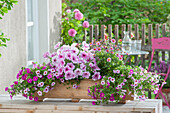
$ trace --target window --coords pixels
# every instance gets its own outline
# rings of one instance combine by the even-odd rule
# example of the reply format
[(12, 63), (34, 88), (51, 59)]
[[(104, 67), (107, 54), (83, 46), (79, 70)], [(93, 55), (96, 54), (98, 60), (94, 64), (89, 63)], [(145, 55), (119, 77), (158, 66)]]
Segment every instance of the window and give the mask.
[(27, 45), (27, 65), (28, 67), (32, 67), (32, 62), (38, 62), (39, 60), (39, 45), (38, 30), (38, 0), (26, 0), (26, 19), (27, 25), (26, 23), (27, 27), (26, 29)]

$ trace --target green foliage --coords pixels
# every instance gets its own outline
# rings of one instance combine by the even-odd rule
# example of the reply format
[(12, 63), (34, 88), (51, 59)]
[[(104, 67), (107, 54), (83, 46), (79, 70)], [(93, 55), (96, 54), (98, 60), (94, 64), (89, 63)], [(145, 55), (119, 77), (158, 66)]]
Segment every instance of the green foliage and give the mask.
[[(6, 42), (10, 40), (8, 37), (7, 39), (5, 35), (4, 37), (4, 33), (1, 33), (0, 36), (0, 47), (7, 47), (7, 46)], [(0, 55), (1, 57), (1, 52)]]
[(97, 24), (101, 25), (102, 24), (106, 25), (110, 24), (114, 25), (117, 24), (121, 25), (122, 24), (139, 24), (139, 25), (143, 23), (147, 24), (150, 23), (164, 23), (167, 21), (167, 17), (170, 11), (170, 1), (166, 0), (161, 0), (163, 1), (157, 0), (77, 0), (77, 2), (73, 3), (69, 0), (66, 0), (67, 5), (72, 8), (75, 9), (80, 9), (81, 12), (84, 13), (84, 16), (89, 19), (89, 23), (92, 24)]
[[(7, 12), (12, 9), (13, 5), (18, 3), (18, 0), (0, 0), (0, 21), (5, 14), (5, 13), (9, 13)], [(5, 34), (1, 32), (0, 35), (0, 47), (7, 47), (7, 43), (6, 45), (7, 41), (11, 40), (10, 39), (5, 37), (7, 36), (3, 35)], [(0, 56), (1, 58), (1, 54), (0, 52)]]

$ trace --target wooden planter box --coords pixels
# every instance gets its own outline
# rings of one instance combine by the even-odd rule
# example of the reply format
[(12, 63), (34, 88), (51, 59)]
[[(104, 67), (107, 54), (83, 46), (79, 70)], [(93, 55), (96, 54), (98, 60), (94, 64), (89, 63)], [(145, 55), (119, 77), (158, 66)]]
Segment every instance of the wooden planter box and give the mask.
[[(77, 89), (73, 89), (71, 84), (70, 87), (72, 87), (68, 89), (66, 88), (70, 86), (66, 85), (65, 86), (62, 84), (57, 83), (54, 88), (54, 89), (50, 91), (43, 96), (41, 96), (41, 97), (36, 94), (35, 94), (38, 98), (39, 101), (43, 101), (46, 98), (68, 98), (72, 99), (73, 102), (77, 102), (81, 99), (93, 99), (89, 96), (88, 95), (88, 87), (95, 85), (95, 83), (99, 83), (102, 81), (94, 81), (90, 79), (85, 79), (87, 80), (83, 80), (81, 81), (79, 86), (81, 86)], [(127, 95), (125, 99), (126, 100), (134, 100), (133, 96), (132, 98), (131, 95)], [(125, 101), (121, 101), (121, 103), (125, 103)]]

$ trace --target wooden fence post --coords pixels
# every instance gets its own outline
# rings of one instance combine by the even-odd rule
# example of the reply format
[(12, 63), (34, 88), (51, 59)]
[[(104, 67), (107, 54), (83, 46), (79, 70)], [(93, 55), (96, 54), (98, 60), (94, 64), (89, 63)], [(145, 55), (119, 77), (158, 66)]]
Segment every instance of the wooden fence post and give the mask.
[(119, 32), (119, 25), (115, 25), (114, 34), (115, 35), (116, 45), (118, 44), (118, 40)]
[(128, 24), (129, 37), (131, 38), (132, 29), (132, 25), (130, 24)]
[(90, 34), (89, 41), (92, 42), (93, 38), (93, 25), (90, 25)]
[(112, 25), (110, 23), (108, 26), (108, 32), (109, 36), (108, 34), (109, 39), (109, 42), (111, 42), (112, 34)]
[[(159, 24), (156, 24), (156, 38), (159, 38)], [(158, 56), (159, 53), (160, 52), (156, 51), (156, 64), (159, 65), (159, 54)]]
[[(152, 32), (152, 24), (149, 24), (148, 27), (148, 45), (151, 46)], [(151, 99), (151, 91), (149, 91), (148, 94), (148, 98)], [(151, 58), (151, 53), (153, 52), (149, 51), (149, 60), (148, 58), (149, 62)], [(149, 64), (148, 63), (148, 65), (149, 65)]]
[(83, 41), (86, 41), (87, 34), (87, 30), (85, 28), (84, 33)]
[(104, 38), (105, 31), (105, 27), (104, 29), (105, 25), (101, 25), (101, 39), (104, 40), (105, 36)]
[[(145, 44), (145, 24), (142, 24), (142, 46), (146, 45)], [(145, 55), (141, 55), (142, 65), (143, 68), (145, 68)]]
[[(138, 24), (135, 24), (135, 40), (138, 40), (139, 38), (139, 33)], [(136, 55), (135, 58), (135, 65), (138, 65), (138, 55)]]
[[(162, 29), (162, 36), (165, 37), (166, 35), (166, 24), (163, 24)], [(165, 61), (165, 51), (162, 51), (162, 60)]]
[(124, 31), (126, 31), (126, 25), (124, 24), (123, 23), (121, 27), (122, 27), (121, 39), (122, 38), (123, 40), (124, 36)]
[(95, 25), (95, 39), (98, 40), (99, 36), (99, 26), (97, 25)]

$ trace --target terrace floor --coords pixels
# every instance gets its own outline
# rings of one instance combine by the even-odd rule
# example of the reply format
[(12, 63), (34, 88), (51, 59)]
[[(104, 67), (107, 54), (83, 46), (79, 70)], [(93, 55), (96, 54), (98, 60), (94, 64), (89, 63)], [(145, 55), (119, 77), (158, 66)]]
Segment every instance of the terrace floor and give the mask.
[[(99, 105), (93, 106), (91, 103), (92, 100), (88, 100), (82, 99), (80, 102), (76, 103), (71, 102), (70, 103), (71, 99), (47, 99), (43, 102), (35, 102), (27, 100), (26, 101), (23, 97), (17, 96), (19, 97), (14, 97), (13, 100), (10, 100), (8, 96), (0, 96), (0, 113), (133, 113), (162, 113), (162, 100), (156, 99), (158, 100), (153, 99), (149, 99), (145, 101), (141, 101), (137, 100), (133, 101), (129, 101), (125, 104), (120, 104), (110, 103), (107, 105)], [(170, 111), (167, 107), (167, 109), (165, 109), (164, 113), (168, 113)]]

